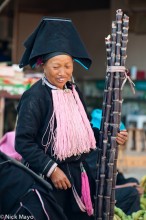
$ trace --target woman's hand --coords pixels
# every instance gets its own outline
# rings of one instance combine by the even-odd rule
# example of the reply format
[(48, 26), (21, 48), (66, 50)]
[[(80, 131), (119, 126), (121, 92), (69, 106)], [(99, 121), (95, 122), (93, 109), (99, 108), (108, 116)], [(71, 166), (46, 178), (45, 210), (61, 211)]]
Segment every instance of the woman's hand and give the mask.
[(50, 177), (51, 180), (54, 185), (57, 189), (62, 189), (66, 190), (67, 188), (71, 188), (71, 184), (69, 180), (63, 171), (58, 167), (56, 167), (54, 171), (52, 173)]
[(120, 184), (122, 185), (116, 185), (116, 188), (120, 188), (131, 187), (137, 187), (138, 185), (138, 184), (134, 182), (129, 182), (131, 183)]
[(140, 197), (144, 192), (144, 188), (139, 185), (137, 185), (136, 188), (138, 190)]
[(128, 139), (128, 132), (125, 130), (120, 131), (117, 135), (116, 140), (119, 145), (121, 145), (125, 144), (125, 143)]

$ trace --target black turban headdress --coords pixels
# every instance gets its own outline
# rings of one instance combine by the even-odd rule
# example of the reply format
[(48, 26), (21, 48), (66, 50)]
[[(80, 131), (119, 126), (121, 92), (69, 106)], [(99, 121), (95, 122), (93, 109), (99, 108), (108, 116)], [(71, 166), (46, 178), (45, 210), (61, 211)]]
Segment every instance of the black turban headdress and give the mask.
[(24, 43), (25, 48), (26, 48), (19, 65), (20, 67), (21, 68), (29, 64), (32, 67), (36, 64), (38, 59), (43, 59), (48, 54), (56, 52), (62, 52), (68, 54), (73, 57), (73, 59), (87, 69), (90, 67), (92, 61), (91, 60), (81, 39), (74, 25), (70, 19), (44, 17), (41, 21), (37, 28), (35, 30), (27, 39)]

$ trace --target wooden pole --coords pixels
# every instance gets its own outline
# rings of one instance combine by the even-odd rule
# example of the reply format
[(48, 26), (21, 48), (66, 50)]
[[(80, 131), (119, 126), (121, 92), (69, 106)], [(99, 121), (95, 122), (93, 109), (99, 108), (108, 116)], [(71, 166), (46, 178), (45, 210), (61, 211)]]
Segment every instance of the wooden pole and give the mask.
[(13, 30), (12, 46), (13, 44), (12, 52), (12, 62), (14, 63), (18, 63), (18, 58), (17, 60), (18, 56), (18, 37), (19, 39), (18, 33), (19, 35), (18, 30), (19, 14), (19, 2), (20, 1), (16, 0), (14, 2), (14, 17)]

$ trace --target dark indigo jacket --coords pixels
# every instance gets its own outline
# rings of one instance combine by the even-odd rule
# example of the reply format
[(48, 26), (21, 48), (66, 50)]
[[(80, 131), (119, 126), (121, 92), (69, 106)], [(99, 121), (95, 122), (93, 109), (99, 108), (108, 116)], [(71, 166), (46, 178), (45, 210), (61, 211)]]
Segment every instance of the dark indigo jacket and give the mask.
[[(37, 81), (30, 89), (24, 92), (18, 106), (18, 118), (16, 130), (15, 148), (17, 152), (21, 154), (23, 158), (30, 166), (32, 170), (39, 174), (46, 175), (54, 163), (62, 163), (51, 156), (51, 147), (50, 145), (45, 155), (44, 151), (44, 147), (41, 142), (44, 133), (47, 127), (53, 112), (53, 108), (52, 95), (51, 88), (45, 85), (42, 85), (42, 80)], [(74, 156), (66, 160), (68, 162), (75, 160), (78, 158)], [(78, 92), (82, 102), (83, 102), (83, 98), (76, 86), (77, 93)], [(80, 158), (82, 161), (88, 154), (84, 154)], [(45, 137), (45, 144), (47, 141), (47, 134)], [(98, 140), (98, 131), (96, 136)], [(68, 84), (68, 88), (72, 85)], [(85, 107), (84, 103), (83, 104)]]

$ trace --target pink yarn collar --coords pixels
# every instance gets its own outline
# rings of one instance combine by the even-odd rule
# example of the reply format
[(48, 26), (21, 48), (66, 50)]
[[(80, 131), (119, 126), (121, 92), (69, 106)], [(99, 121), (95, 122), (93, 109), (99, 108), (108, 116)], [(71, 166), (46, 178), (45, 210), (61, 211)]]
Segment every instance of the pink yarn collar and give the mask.
[[(96, 143), (92, 129), (86, 113), (83, 106), (81, 102), (78, 94), (73, 86), (72, 90), (69, 89), (65, 90), (52, 90), (53, 106), (54, 110), (51, 118), (49, 122), (46, 130), (42, 139), (42, 143), (46, 151), (51, 144), (53, 151), (54, 156), (61, 161), (72, 156), (76, 156), (86, 152), (88, 152), (96, 147)], [(44, 137), (48, 134), (48, 139), (47, 143), (44, 143)], [(56, 119), (57, 125), (56, 129), (54, 130), (55, 119)]]

